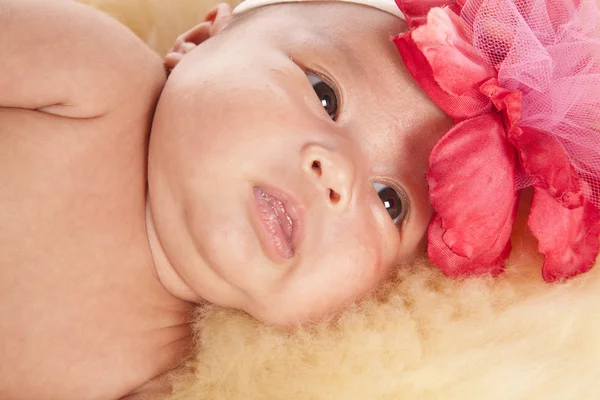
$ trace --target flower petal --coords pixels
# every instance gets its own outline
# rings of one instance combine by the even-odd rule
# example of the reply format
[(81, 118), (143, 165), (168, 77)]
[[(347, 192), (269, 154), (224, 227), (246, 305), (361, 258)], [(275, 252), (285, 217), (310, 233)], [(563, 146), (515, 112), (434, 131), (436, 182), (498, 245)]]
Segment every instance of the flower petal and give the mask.
[(542, 274), (545, 281), (550, 282), (564, 280), (589, 270), (593, 267), (599, 248), (600, 222), (600, 212), (590, 203), (585, 200), (583, 206), (573, 209), (565, 208), (551, 195), (544, 189), (540, 187), (534, 187), (534, 196), (528, 222), (530, 230), (538, 240), (538, 249), (545, 257)]
[(583, 193), (580, 186), (580, 180), (574, 169), (566, 152), (555, 136), (531, 128), (518, 126), (521, 115), (521, 104), (522, 94), (518, 91), (513, 91), (500, 87), (497, 79), (493, 78), (481, 85), (480, 89), (492, 102), (496, 108), (500, 111), (507, 130), (507, 139), (517, 148), (522, 169), (540, 185), (544, 186), (563, 206), (570, 208), (580, 207), (583, 203)]
[[(396, 0), (396, 3), (404, 15), (409, 27), (412, 28), (425, 24), (427, 20), (427, 14), (431, 8), (447, 6), (456, 7), (456, 2), (453, 0)], [(456, 12), (458, 14), (459, 10), (457, 7)]]
[(497, 78), (491, 78), (480, 86), (481, 92), (487, 96), (493, 103), (497, 110), (501, 111), (504, 123), (508, 130), (514, 129), (519, 121), (521, 117), (522, 93), (519, 91), (513, 91), (500, 87)]
[[(447, 246), (442, 238), (445, 232), (442, 226), (442, 218), (437, 214), (432, 220), (429, 227), (428, 236), (428, 255), (431, 261), (440, 268), (443, 273), (452, 278), (465, 277), (486, 274), (490, 274), (496, 276), (504, 270), (504, 261), (511, 252), (510, 231), (512, 227), (512, 220), (508, 225), (508, 238), (503, 235), (499, 236), (493, 246), (482, 253), (478, 257), (471, 259), (458, 255)], [(517, 202), (515, 202), (515, 211), (516, 207)]]
[[(457, 255), (471, 259), (476, 259), (496, 245), (495, 252), (501, 251), (509, 238), (515, 216), (514, 212), (517, 195), (514, 188), (516, 156), (514, 149), (506, 139), (501, 119), (497, 114), (486, 114), (463, 122), (452, 128), (436, 145), (430, 155), (430, 168), (427, 174), (431, 204), (439, 215), (444, 229), (443, 241)], [(503, 238), (504, 243), (497, 245), (499, 238)]]
[(447, 8), (434, 8), (428, 14), (426, 24), (393, 39), (406, 66), (417, 82), (434, 102), (456, 122), (489, 112), (491, 108), (491, 103), (479, 90), (480, 84), (496, 76), (496, 70), (483, 60), (468, 41), (463, 30), (459, 17)]
[(510, 132), (508, 138), (517, 148), (522, 168), (539, 182), (536, 186), (542, 186), (565, 207), (570, 208), (581, 207), (584, 201), (580, 180), (572, 166), (565, 150), (555, 137), (531, 128), (524, 127)]

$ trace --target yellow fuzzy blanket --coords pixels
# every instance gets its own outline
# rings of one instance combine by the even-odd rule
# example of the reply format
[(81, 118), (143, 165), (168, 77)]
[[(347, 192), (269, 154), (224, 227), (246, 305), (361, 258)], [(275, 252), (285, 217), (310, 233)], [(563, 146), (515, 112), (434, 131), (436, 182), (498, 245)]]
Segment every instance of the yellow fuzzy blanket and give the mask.
[[(516, 233), (513, 240), (513, 252), (506, 272), (500, 278), (477, 278), (460, 282), (449, 280), (425, 261), (399, 271), (395, 280), (375, 296), (348, 310), (339, 321), (326, 323), (290, 333), (279, 332), (258, 323), (238, 312), (209, 307), (199, 311), (197, 322), (197, 354), (191, 365), (194, 373), (178, 377), (172, 399), (261, 400), (340, 399), (349, 400), (418, 399), (545, 399), (600, 399), (600, 267), (563, 284), (549, 285), (543, 282), (540, 275), (541, 261), (534, 251), (536, 243), (529, 235)], [(160, 52), (166, 51), (176, 36), (202, 19), (206, 11), (214, 4), (212, 0), (86, 0), (91, 4), (115, 16)]]
[(198, 345), (194, 374), (184, 377), (178, 382), (172, 399), (226, 399), (237, 400), (264, 399), (313, 400), (342, 399), (346, 400), (453, 399), (497, 400), (520, 399), (569, 400), (600, 399), (600, 267), (563, 284), (548, 285), (540, 277), (540, 259), (534, 255), (535, 241), (530, 235), (516, 233), (513, 240), (514, 249), (506, 272), (500, 278), (477, 278), (459, 282), (450, 280), (425, 261), (399, 271), (396, 279), (375, 296), (348, 310), (339, 321), (287, 334), (263, 326), (242, 314), (213, 307), (202, 312), (197, 323)]

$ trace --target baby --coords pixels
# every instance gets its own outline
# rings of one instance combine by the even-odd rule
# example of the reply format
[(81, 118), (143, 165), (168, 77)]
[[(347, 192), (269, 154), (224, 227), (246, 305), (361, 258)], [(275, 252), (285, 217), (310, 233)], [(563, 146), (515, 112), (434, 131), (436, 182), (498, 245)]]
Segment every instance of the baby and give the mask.
[(261, 321), (283, 327), (326, 317), (371, 291), (399, 265), (422, 253), (431, 212), (425, 179), (430, 149), (453, 122), (419, 89), (406, 70), (390, 37), (408, 29), (394, 3), (386, 3), (389, 10), (350, 3), (277, 4), (231, 15), (228, 5), (219, 5), (200, 25), (181, 36), (165, 62), (171, 71), (167, 84), (162, 60), (123, 26), (97, 11), (71, 1), (0, 0), (0, 188), (0, 399), (111, 399), (160, 393), (164, 374), (179, 365), (192, 351), (190, 316), (194, 304), (209, 302), (246, 311)]
[[(266, 323), (286, 327), (327, 318), (374, 290), (393, 270), (426, 252), (449, 277), (501, 272), (510, 248), (510, 236), (520, 188), (534, 186), (529, 226), (545, 258), (543, 277), (549, 281), (565, 279), (590, 269), (598, 252), (600, 186), (597, 95), (598, 63), (586, 51), (574, 52), (582, 36), (583, 16), (599, 16), (575, 1), (548, 0), (548, 9), (522, 1), (432, 1), (378, 0), (287, 2), (280, 0), (249, 0), (232, 14), (228, 6), (219, 4), (202, 23), (180, 36), (164, 62), (120, 24), (89, 8), (68, 0), (0, 0), (0, 226), (0, 377), (0, 398), (102, 399), (148, 397), (168, 391), (166, 376), (192, 353), (190, 316), (196, 304), (211, 303), (241, 310)], [(542, 60), (503, 70), (534, 50), (544, 54)], [(539, 29), (522, 27), (521, 43), (511, 36), (521, 22), (542, 21)], [(568, 56), (548, 61), (572, 33)], [(569, 141), (574, 137), (588, 139), (589, 146)], [(564, 62), (554, 72), (551, 62)]]

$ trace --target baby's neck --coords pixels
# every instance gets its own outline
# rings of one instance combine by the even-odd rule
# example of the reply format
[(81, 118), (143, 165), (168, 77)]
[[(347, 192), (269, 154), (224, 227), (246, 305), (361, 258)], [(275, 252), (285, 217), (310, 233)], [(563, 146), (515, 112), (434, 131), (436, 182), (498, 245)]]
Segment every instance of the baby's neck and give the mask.
[(149, 200), (147, 198), (146, 207), (146, 226), (149, 244), (154, 266), (154, 270), (160, 282), (167, 292), (179, 299), (187, 302), (196, 303), (200, 303), (204, 301), (199, 295), (192, 291), (179, 275), (168, 258), (160, 242), (155, 226), (152, 214)]

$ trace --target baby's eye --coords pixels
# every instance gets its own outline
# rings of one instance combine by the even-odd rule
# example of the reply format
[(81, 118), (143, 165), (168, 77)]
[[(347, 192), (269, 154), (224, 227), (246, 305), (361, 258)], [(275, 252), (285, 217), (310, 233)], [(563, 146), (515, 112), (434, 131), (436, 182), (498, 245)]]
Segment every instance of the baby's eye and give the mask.
[(408, 206), (406, 196), (404, 193), (400, 194), (393, 188), (384, 184), (377, 182), (373, 182), (373, 185), (393, 222), (396, 224), (404, 219), (406, 215)]
[(322, 79), (315, 75), (308, 72), (305, 72), (306, 75), (322, 105), (325, 110), (332, 119), (335, 120), (337, 115), (338, 105), (338, 99), (335, 91), (329, 84), (325, 83)]

